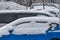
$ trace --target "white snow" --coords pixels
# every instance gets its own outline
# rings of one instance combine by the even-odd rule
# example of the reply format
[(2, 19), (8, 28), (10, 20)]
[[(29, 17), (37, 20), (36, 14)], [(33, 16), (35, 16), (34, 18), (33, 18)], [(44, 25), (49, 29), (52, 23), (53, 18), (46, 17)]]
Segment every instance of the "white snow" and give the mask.
[[(28, 18), (22, 18), (17, 20), (11, 23), (10, 23), (10, 25), (13, 25), (13, 27), (15, 27), (14, 25), (20, 24), (19, 23), (25, 22), (25, 21), (48, 21), (48, 24), (50, 24), (50, 23), (59, 23), (59, 19), (57, 18), (52, 17), (50, 18), (50, 17), (46, 17), (44, 18), (44, 17), (28, 17)], [(23, 31), (25, 28), (27, 31), (28, 29), (31, 30), (31, 29), (29, 29), (31, 25), (32, 26), (31, 28), (35, 28), (35, 27), (41, 29), (39, 31), (42, 31), (43, 33), (45, 33), (45, 31), (49, 28), (47, 24), (43, 24), (43, 25), (42, 24), (36, 24), (32, 22), (31, 24), (23, 24), (18, 27), (17, 27), (14, 29), (15, 30), (14, 32), (16, 32), (16, 30), (19, 30), (21, 28)], [(18, 33), (21, 33), (21, 32), (17, 31)], [(40, 28), (43, 26), (43, 29)], [(37, 27), (37, 26), (39, 26)], [(19, 28), (19, 27), (21, 27)], [(57, 19), (57, 20), (56, 19)], [(32, 26), (33, 25), (33, 26)], [(41, 25), (42, 25), (42, 26)], [(40, 26), (41, 26), (41, 27)], [(27, 29), (26, 28), (27, 28)], [(35, 29), (34, 29), (35, 30)], [(42, 30), (43, 30), (43, 31)], [(29, 32), (30, 32), (30, 31)], [(34, 32), (35, 32), (35, 31)]]
[(5, 28), (0, 28), (0, 36), (6, 35), (10, 34), (9, 33), (7, 29), (7, 27), (3, 27)]
[(48, 26), (45, 27), (27, 27), (15, 28), (13, 34), (19, 35), (24, 34), (31, 34), (29, 35), (34, 34), (45, 34), (46, 33), (45, 29), (46, 30), (50, 27), (46, 28)]
[(1, 9), (0, 14), (12, 13), (38, 13), (42, 14), (40, 13), (48, 15), (52, 17), (55, 17), (55, 14), (53, 14), (45, 10), (35, 11), (37, 10), (4, 10), (2, 11)]
[[(20, 20), (18, 19), (19, 21), (16, 21), (14, 23), (16, 22), (16, 23), (19, 22), (20, 23), (19, 21), (24, 22), (24, 21), (29, 21), (29, 20), (32, 21), (31, 23), (22, 24), (17, 26), (17, 27), (15, 26), (13, 34), (16, 34), (16, 35), (21, 35), (21, 34), (45, 34), (47, 29), (48, 30), (48, 28), (51, 27), (49, 26), (50, 23), (55, 23), (55, 22), (58, 22), (59, 23), (59, 20), (56, 20), (54, 21), (55, 18), (52, 19), (48, 18), (45, 20), (44, 18), (34, 17), (33, 19), (32, 17), (30, 18), (29, 17), (25, 19), (24, 17), (24, 20), (22, 19), (22, 20)], [(48, 21), (48, 23), (36, 23), (34, 21), (43, 21), (43, 19), (44, 19), (44, 21)], [(13, 24), (13, 25), (16, 25), (16, 24)], [(48, 19), (48, 20), (47, 20)], [(54, 21), (54, 22), (53, 21)]]
[(7, 26), (2, 26), (0, 29), (0, 37), (2, 37), (4, 35), (9, 35), (9, 33), (10, 35), (9, 30), (12, 30), (13, 27), (10, 25), (5, 25)]
[[(48, 11), (52, 11), (56, 13), (60, 12), (58, 11), (60, 10), (52, 6), (45, 6), (45, 9), (44, 10)], [(43, 6), (36, 6), (31, 10), (43, 10)]]
[(25, 6), (18, 4), (14, 2), (6, 2), (2, 1), (1, 3), (0, 1), (0, 10), (25, 10), (27, 8)]

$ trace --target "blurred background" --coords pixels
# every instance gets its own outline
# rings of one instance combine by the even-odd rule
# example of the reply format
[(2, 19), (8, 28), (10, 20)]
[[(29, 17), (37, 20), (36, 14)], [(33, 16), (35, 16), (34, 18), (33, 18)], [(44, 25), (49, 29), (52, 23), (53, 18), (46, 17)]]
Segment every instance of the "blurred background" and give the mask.
[(26, 6), (27, 3), (27, 6), (31, 6), (32, 3), (42, 3), (44, 1), (46, 3), (58, 3), (59, 5), (60, 0), (0, 0), (0, 2), (3, 1), (9, 1), (18, 3), (18, 4)]

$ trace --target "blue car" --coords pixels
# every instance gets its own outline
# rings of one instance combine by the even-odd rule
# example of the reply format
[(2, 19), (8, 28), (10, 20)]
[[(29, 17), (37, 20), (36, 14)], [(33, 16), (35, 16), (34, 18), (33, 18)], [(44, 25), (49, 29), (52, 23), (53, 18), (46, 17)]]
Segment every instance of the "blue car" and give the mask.
[[(50, 31), (49, 33), (49, 31), (45, 34), (47, 35), (43, 34), (31, 35), (25, 35), (27, 34), (21, 35), (15, 35), (13, 34), (5, 35), (2, 37), (0, 37), (0, 40), (60, 40), (60, 31), (59, 33), (56, 29), (54, 33), (54, 31)], [(59, 27), (59, 26), (58, 25), (58, 27)]]
[[(0, 35), (1, 35), (0, 40), (60, 40), (60, 29), (59, 29), (59, 24), (58, 23), (59, 23), (59, 21), (58, 18), (55, 17), (51, 18), (51, 17), (45, 17), (45, 20), (44, 20), (44, 17), (25, 17), (25, 18), (20, 18), (4, 26), (4, 27), (1, 28), (0, 30)], [(51, 23), (51, 24), (49, 24), (50, 26), (46, 25), (46, 23)], [(44, 23), (42, 24), (43, 25), (43, 27), (41, 26), (41, 23)], [(51, 19), (50, 21), (48, 19)], [(56, 26), (56, 27), (53, 27), (53, 26)], [(44, 26), (43, 24), (45, 24)], [(30, 27), (28, 25), (30, 25)], [(38, 25), (36, 26), (36, 25)], [(56, 19), (57, 19), (57, 20)], [(23, 20), (24, 20), (24, 21)], [(34, 20), (34, 21), (33, 20)], [(44, 21), (43, 20), (44, 20)], [(53, 24), (53, 25), (52, 24)], [(46, 25), (46, 26), (45, 25)], [(32, 26), (32, 27), (31, 26)], [(38, 26), (38, 27), (37, 27)]]

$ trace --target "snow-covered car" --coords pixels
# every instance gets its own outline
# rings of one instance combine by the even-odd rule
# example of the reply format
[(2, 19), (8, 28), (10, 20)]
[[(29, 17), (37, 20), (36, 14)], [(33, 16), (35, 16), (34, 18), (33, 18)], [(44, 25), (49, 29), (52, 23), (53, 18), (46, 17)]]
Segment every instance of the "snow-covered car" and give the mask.
[[(14, 35), (24, 35), (24, 34), (27, 34), (27, 35), (39, 35), (40, 38), (40, 40), (42, 39), (42, 40), (45, 40), (46, 39), (46, 40), (50, 40), (51, 38), (55, 38), (56, 37), (56, 38), (60, 38), (58, 33), (60, 33), (59, 29), (58, 30), (53, 30), (53, 31), (46, 32), (50, 28), (49, 24), (51, 24), (51, 23), (56, 23), (56, 24), (59, 24), (59, 18), (56, 17), (25, 17), (25, 18), (20, 18), (0, 28), (0, 36), (3, 36), (3, 35), (10, 35), (10, 36), (14, 36), (15, 37)], [(19, 37), (16, 38), (15, 39), (19, 39)], [(13, 35), (10, 35), (11, 32)], [(55, 28), (53, 27), (53, 29)], [(12, 32), (11, 30), (13, 30)], [(42, 39), (43, 37), (44, 39)], [(59, 26), (56, 26), (59, 27)], [(52, 32), (55, 31), (55, 32)], [(53, 34), (53, 37), (52, 34)], [(54, 36), (54, 35), (56, 35)], [(58, 35), (57, 34), (58, 34)], [(51, 36), (50, 36), (51, 35)], [(44, 37), (45, 37), (45, 38)], [(21, 39), (21, 38), (20, 38)]]
[[(59, 11), (59, 4), (53, 3), (45, 3), (44, 7), (45, 5), (45, 9), (44, 10), (54, 13), (58, 13)], [(43, 10), (43, 3), (34, 3), (32, 4), (30, 9), (33, 10)]]
[[(59, 9), (59, 4), (53, 3), (44, 3), (45, 4), (44, 6), (52, 6)], [(31, 6), (31, 9), (35, 7), (36, 6), (43, 6), (43, 4), (43, 3), (33, 3)], [(36, 9), (38, 9), (37, 7)], [(41, 9), (43, 9), (42, 7)], [(39, 9), (40, 9), (40, 8), (39, 7)]]
[(14, 2), (9, 2), (11, 1), (5, 2), (7, 1), (3, 1), (1, 2), (0, 3), (0, 10), (26, 10), (26, 6), (21, 5)]
[(0, 27), (5, 25), (19, 18), (26, 17), (37, 16), (41, 16), (44, 17), (42, 16), (47, 17), (55, 17), (56, 14), (52, 14), (46, 11), (42, 10), (43, 11), (38, 11), (26, 10), (3, 10), (5, 11), (0, 11)]

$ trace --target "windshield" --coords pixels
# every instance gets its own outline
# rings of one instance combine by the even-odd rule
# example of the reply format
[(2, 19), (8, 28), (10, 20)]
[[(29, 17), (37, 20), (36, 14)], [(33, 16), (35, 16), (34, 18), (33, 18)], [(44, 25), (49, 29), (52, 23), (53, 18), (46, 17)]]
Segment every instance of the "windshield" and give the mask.
[(48, 16), (49, 18), (49, 15), (41, 13), (6, 13), (4, 14), (0, 14), (0, 23), (9, 23), (19, 18), (26, 17), (38, 16)]

